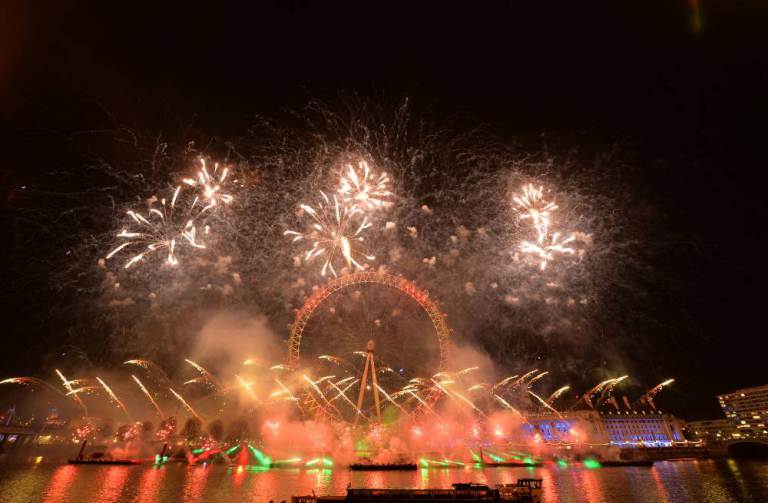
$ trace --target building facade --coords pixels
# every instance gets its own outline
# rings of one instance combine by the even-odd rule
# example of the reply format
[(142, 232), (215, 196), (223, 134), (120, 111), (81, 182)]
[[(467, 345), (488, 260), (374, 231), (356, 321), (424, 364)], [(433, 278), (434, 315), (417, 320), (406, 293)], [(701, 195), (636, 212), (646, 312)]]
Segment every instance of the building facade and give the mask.
[(723, 441), (740, 438), (740, 432), (729, 419), (717, 419), (711, 420), (690, 421), (686, 423), (685, 429), (686, 437), (694, 441), (703, 441), (707, 442), (718, 441)]
[(726, 417), (737, 430), (738, 436), (733, 438), (752, 438), (768, 436), (768, 385), (741, 389), (733, 392), (716, 396)]
[(547, 443), (563, 443), (572, 444), (581, 443), (629, 448), (638, 447), (669, 447), (686, 441), (683, 431), (683, 422), (673, 416), (659, 412), (630, 411), (602, 413), (594, 410), (578, 410), (565, 412), (558, 416), (550, 414), (539, 414), (528, 417), (528, 431)]

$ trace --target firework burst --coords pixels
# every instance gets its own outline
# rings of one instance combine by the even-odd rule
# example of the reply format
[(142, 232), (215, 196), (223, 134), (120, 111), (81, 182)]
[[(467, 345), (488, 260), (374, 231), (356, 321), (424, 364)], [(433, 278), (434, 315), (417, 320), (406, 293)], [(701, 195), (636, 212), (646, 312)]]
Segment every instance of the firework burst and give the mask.
[(177, 186), (170, 199), (153, 197), (148, 202), (148, 208), (145, 214), (132, 210), (127, 211), (129, 226), (123, 228), (116, 236), (122, 242), (108, 253), (104, 259), (108, 260), (124, 250), (142, 250), (130, 257), (125, 263), (123, 267), (127, 269), (148, 257), (156, 255), (164, 255), (166, 264), (173, 266), (178, 264), (177, 250), (183, 246), (193, 249), (204, 249), (205, 245), (198, 240), (197, 220), (212, 206), (202, 206), (196, 196), (185, 210), (178, 206), (188, 198), (182, 196), (182, 186)]
[(539, 242), (523, 241), (520, 246), (520, 250), (524, 253), (534, 256), (539, 262), (539, 266), (542, 271), (546, 269), (548, 264), (559, 255), (574, 255), (576, 250), (568, 245), (576, 240), (574, 233), (564, 238), (559, 233), (555, 233), (548, 237), (543, 235), (543, 240)]
[(520, 220), (529, 221), (536, 231), (540, 242), (547, 236), (551, 220), (551, 215), (558, 207), (555, 203), (545, 200), (544, 195), (544, 189), (542, 186), (536, 187), (530, 183), (522, 187), (521, 194), (514, 194), (512, 198), (515, 204), (515, 209), (519, 214)]
[(364, 210), (373, 210), (390, 206), (392, 202), (393, 194), (390, 189), (390, 180), (387, 173), (375, 174), (366, 161), (359, 161), (356, 168), (352, 163), (348, 164), (342, 174), (338, 191), (344, 202), (356, 205)]
[(201, 166), (195, 178), (183, 178), (183, 183), (199, 190), (198, 197), (207, 203), (203, 210), (204, 211), (208, 210), (218, 205), (225, 204), (230, 204), (234, 199), (232, 195), (226, 192), (225, 182), (231, 172), (228, 167), (220, 167), (218, 163), (214, 164), (212, 171), (208, 170), (205, 159), (199, 158)]
[(361, 270), (365, 269), (364, 262), (375, 260), (375, 256), (369, 255), (363, 250), (364, 233), (371, 225), (361, 209), (355, 205), (348, 205), (334, 195), (330, 197), (321, 191), (321, 199), (316, 208), (303, 204), (299, 207), (313, 220), (306, 233), (290, 230), (283, 232), (287, 236), (292, 236), (292, 242), (306, 241), (311, 243), (311, 247), (304, 255), (304, 261), (309, 262), (317, 258), (323, 261), (320, 275), (325, 276), (330, 272), (334, 277), (338, 276), (339, 266)]

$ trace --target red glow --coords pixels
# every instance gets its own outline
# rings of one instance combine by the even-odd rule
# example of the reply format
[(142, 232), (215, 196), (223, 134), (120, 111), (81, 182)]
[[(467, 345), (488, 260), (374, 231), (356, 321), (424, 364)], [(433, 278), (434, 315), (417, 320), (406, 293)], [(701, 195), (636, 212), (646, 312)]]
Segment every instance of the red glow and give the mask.
[(72, 465), (67, 465), (56, 469), (52, 477), (44, 497), (44, 503), (57, 503), (62, 501), (66, 501), (66, 497), (69, 490), (77, 475), (77, 467)]
[(152, 468), (145, 471), (141, 478), (138, 490), (139, 503), (151, 503), (159, 500), (159, 493), (166, 473), (164, 469), (158, 469)]
[(187, 482), (185, 486), (182, 500), (187, 503), (198, 502), (202, 501), (209, 471), (206, 466), (201, 466), (190, 469), (188, 472)]
[(101, 488), (95, 500), (101, 502), (117, 502), (122, 500), (122, 493), (131, 468), (123, 466), (113, 466), (105, 469), (106, 473), (101, 479)]

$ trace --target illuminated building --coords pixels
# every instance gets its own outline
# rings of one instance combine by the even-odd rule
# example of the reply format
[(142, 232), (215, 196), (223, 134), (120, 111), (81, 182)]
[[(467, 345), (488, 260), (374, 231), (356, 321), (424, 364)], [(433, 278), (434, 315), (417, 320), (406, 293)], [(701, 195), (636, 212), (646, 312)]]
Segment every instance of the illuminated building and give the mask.
[(739, 436), (734, 438), (750, 438), (762, 436), (768, 436), (768, 384), (763, 386), (740, 389), (733, 392), (717, 396), (720, 405), (726, 417), (738, 431)]
[(622, 447), (670, 447), (675, 443), (684, 441), (682, 422), (673, 416), (660, 413), (651, 413), (630, 411), (604, 414), (602, 416), (604, 425), (607, 431), (611, 444)]
[(676, 444), (686, 442), (683, 433), (682, 422), (673, 416), (659, 412), (631, 411), (622, 411), (603, 413), (593, 410), (578, 410), (565, 412), (558, 416), (550, 414), (529, 415), (527, 428), (529, 433), (540, 436), (543, 441), (549, 443), (581, 443), (610, 445), (627, 448), (640, 447), (670, 447)]
[(739, 431), (729, 419), (717, 419), (711, 420), (690, 421), (686, 423), (686, 436), (692, 440), (717, 441), (723, 441), (742, 437)]

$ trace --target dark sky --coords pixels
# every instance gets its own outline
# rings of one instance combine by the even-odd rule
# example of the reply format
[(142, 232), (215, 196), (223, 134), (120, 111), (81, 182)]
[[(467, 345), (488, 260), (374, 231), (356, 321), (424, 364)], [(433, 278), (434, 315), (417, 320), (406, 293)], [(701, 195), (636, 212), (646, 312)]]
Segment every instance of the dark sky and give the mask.
[[(708, 1), (704, 0), (579, 2), (508, 1), (426, 2), (249, 2), (246, 7), (212, 1), (199, 8), (188, 2), (72, 2), (63, 0), (46, 5), (16, 0), (0, 4), (0, 125), (9, 159), (26, 159), (35, 153), (19, 152), (19, 142), (41, 130), (68, 133), (94, 127), (97, 107), (133, 127), (160, 130), (191, 120), (221, 136), (238, 135), (257, 114), (268, 115), (305, 104), (309, 98), (351, 93), (394, 100), (407, 96), (439, 116), (455, 114), (489, 125), (505, 138), (534, 138), (544, 133), (575, 145), (580, 137), (592, 148), (628, 140), (643, 161), (664, 160), (669, 170), (649, 175), (645, 191), (658, 192), (669, 230), (700, 249), (694, 257), (674, 255), (693, 331), (660, 352), (686, 352), (681, 369), (670, 369), (684, 391), (675, 396), (693, 416), (717, 414), (714, 393), (767, 382), (764, 308), (766, 273), (764, 253), (766, 212), (762, 179), (768, 108), (768, 4), (757, 0)], [(25, 163), (0, 162), (0, 184), (6, 193), (5, 218), (12, 218), (11, 186), (24, 179)], [(20, 347), (24, 331), (11, 294), (2, 295), (4, 324), (12, 347)], [(4, 355), (0, 364), (17, 372), (35, 364), (34, 358), (15, 359)], [(12, 270), (2, 273), (6, 293), (14, 289)], [(666, 346), (665, 338), (639, 339), (637, 344)], [(12, 248), (4, 251), (4, 257), (21, 252)]]

